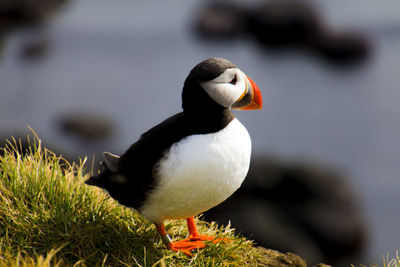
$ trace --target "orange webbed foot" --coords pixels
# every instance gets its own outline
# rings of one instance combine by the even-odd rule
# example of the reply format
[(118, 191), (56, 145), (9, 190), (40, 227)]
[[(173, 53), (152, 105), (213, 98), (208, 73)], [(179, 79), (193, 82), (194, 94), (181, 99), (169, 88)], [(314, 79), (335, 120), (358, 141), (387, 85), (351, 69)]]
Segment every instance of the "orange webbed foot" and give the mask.
[(167, 234), (163, 225), (156, 225), (158, 231), (166, 246), (170, 249), (176, 252), (181, 251), (188, 256), (192, 256), (191, 250), (200, 249), (207, 247), (204, 241), (208, 242), (217, 243), (221, 243), (221, 242), (225, 243), (230, 241), (230, 239), (213, 237), (214, 236), (201, 235), (197, 232), (193, 217), (187, 219), (188, 228), (189, 230), (189, 234), (188, 238), (178, 241), (172, 242)]
[(191, 250), (200, 249), (205, 248), (205, 244), (203, 241), (199, 240), (194, 241), (187, 239), (185, 239), (183, 240), (172, 242), (169, 245), (169, 249), (170, 249), (176, 252), (181, 251), (188, 256), (192, 256)]
[(200, 235), (196, 236), (190, 236), (187, 238), (183, 240), (172, 242), (169, 247), (172, 250), (176, 252), (181, 251), (185, 254), (189, 256), (193, 256), (192, 255), (190, 251), (197, 249), (202, 249), (206, 247), (206, 243), (203, 241), (215, 243), (226, 242), (227, 242), (227, 239), (221, 238), (217, 238), (213, 236)]

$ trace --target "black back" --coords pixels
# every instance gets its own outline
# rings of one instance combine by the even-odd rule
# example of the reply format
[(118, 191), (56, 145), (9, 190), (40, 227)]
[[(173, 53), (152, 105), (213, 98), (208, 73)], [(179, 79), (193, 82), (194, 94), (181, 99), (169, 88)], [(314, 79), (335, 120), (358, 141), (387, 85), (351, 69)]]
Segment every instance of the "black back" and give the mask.
[[(223, 59), (209, 59), (194, 67), (185, 81), (182, 96), (182, 106), (184, 111), (173, 116), (145, 132), (137, 142), (131, 145), (129, 149), (122, 155), (118, 163), (118, 174), (113, 174), (107, 168), (98, 176), (92, 178), (86, 183), (101, 187), (107, 190), (111, 197), (117, 200), (120, 204), (140, 210), (140, 206), (144, 203), (148, 194), (157, 184), (157, 178), (155, 174), (159, 161), (165, 154), (169, 152), (169, 148), (175, 143), (190, 135), (214, 133), (219, 131), (224, 128), (233, 120), (234, 116), (230, 109), (225, 108), (216, 103), (205, 91), (200, 85), (200, 82), (210, 80), (216, 77), (228, 68), (236, 67), (231, 63)], [(123, 183), (117, 183), (109, 178), (113, 175), (122, 175), (127, 181)]]

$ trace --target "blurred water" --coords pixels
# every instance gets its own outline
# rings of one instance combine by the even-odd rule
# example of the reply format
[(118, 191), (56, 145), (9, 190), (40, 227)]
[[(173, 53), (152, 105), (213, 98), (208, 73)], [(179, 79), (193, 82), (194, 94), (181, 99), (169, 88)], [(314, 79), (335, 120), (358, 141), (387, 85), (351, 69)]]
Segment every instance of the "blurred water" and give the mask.
[(367, 33), (374, 43), (374, 54), (369, 63), (358, 68), (348, 69), (337, 69), (309, 55), (292, 51), (276, 54), (265, 52), (249, 38), (232, 42), (207, 42), (196, 38), (190, 31), (190, 23), (194, 10), (201, 2), (172, 0), (167, 3), (156, 1), (137, 2), (125, 0), (112, 1), (102, 0), (73, 1), (66, 11), (45, 29), (51, 41), (51, 49), (43, 61), (23, 62), (18, 56), (18, 49), (29, 33), (22, 30), (11, 35), (4, 50), (0, 67), (0, 131), (5, 134), (12, 129), (25, 129), (26, 125), (32, 126), (43, 140), (62, 147), (71, 154), (88, 155), (97, 151), (98, 147), (85, 145), (60, 134), (54, 123), (57, 115), (74, 110), (90, 110), (108, 114), (115, 122), (118, 131), (111, 142), (106, 142), (102, 148), (119, 154), (145, 130), (172, 114), (180, 111), (180, 95), (183, 82), (192, 67), (205, 58), (216, 56), (228, 58), (254, 79), (264, 94), (264, 108), (262, 112), (236, 112), (251, 134), (255, 153), (274, 153), (292, 159), (310, 159), (336, 166), (346, 171), (361, 198), (370, 222), (372, 236), (365, 264), (381, 261), (382, 255), (399, 249), (399, 232), (400, 218), (398, 210), (400, 184), (399, 180), (400, 164), (400, 89), (400, 2), (394, 0), (376, 1), (355, 0), (347, 1), (318, 1), (328, 21), (335, 27), (355, 26)]

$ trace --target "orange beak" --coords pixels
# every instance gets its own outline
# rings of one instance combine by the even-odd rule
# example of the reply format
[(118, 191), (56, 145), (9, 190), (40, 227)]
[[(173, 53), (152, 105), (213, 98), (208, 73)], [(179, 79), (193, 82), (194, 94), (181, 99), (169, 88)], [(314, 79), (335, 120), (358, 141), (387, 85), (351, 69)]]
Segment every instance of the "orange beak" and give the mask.
[(253, 110), (262, 109), (262, 96), (260, 91), (258, 87), (253, 80), (246, 76), (246, 89), (240, 97), (235, 102), (232, 106), (233, 109), (246, 110)]

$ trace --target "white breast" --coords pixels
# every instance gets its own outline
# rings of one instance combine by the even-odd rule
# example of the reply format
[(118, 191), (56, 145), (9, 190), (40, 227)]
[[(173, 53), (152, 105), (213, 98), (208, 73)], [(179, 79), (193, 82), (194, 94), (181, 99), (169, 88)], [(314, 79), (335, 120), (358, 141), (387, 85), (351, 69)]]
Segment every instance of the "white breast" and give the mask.
[(207, 210), (221, 203), (240, 187), (248, 171), (251, 152), (251, 141), (248, 133), (244, 126), (235, 118), (221, 131), (210, 134), (188, 136), (172, 146), (169, 152), (160, 160), (157, 172), (159, 183), (154, 190), (150, 193), (145, 205), (139, 211), (146, 218), (153, 222), (160, 223), (167, 219), (181, 219), (191, 217)]

